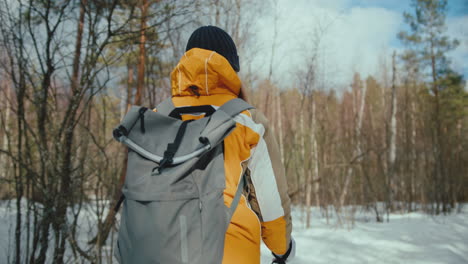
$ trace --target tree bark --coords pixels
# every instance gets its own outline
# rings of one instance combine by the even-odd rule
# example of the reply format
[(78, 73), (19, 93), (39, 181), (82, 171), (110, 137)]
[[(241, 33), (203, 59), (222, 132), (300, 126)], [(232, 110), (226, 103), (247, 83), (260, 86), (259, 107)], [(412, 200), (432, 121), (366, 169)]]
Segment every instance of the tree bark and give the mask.
[[(11, 95), (9, 81), (5, 78), (3, 82), (4, 82), (3, 86), (5, 90), (5, 95), (4, 99), (5, 103), (5, 109), (6, 107), (5, 114), (4, 123), (3, 125), (5, 130), (3, 136), (2, 145), (2, 149), (5, 150), (8, 148), (9, 144), (9, 136), (8, 138), (9, 131), (10, 113), (11, 115), (10, 105)], [(0, 177), (1, 179), (5, 179), (7, 177), (8, 169), (7, 162), (8, 164), (8, 159), (6, 155), (0, 155), (0, 168), (3, 168), (1, 172)]]
[[(303, 183), (299, 185), (305, 187), (305, 194), (303, 191), (302, 201), (306, 200), (305, 201), (306, 224), (306, 228), (310, 228), (310, 216), (311, 210), (310, 206), (311, 182), (312, 181), (311, 176), (310, 170), (308, 169), (305, 151), (306, 145), (306, 134), (304, 120), (304, 100), (303, 98), (302, 108), (300, 112), (300, 138), (301, 144), (299, 145), (301, 150), (302, 164), (301, 163), (302, 171), (302, 181)], [(301, 96), (305, 97), (304, 95)]]
[(442, 203), (442, 210), (445, 214), (447, 212), (446, 207), (446, 195), (445, 191), (446, 187), (446, 181), (444, 173), (443, 149), (442, 128), (440, 117), (440, 103), (438, 83), (436, 64), (436, 58), (434, 44), (432, 39), (431, 41), (431, 70), (433, 82), (432, 85), (432, 89), (434, 94), (435, 104), (434, 120), (436, 128), (434, 138), (435, 169), (434, 176), (434, 191), (436, 199), (436, 214), (440, 214), (440, 206)]
[(388, 152), (387, 179), (387, 220), (388, 222), (389, 213), (393, 208), (394, 181), (394, 177), (396, 154), (396, 144), (397, 122), (396, 118), (397, 108), (396, 80), (396, 61), (395, 63), (396, 56), (396, 52), (394, 52), (392, 58), (392, 78), (391, 101), (390, 110), (391, 114), (390, 121), (390, 125), (388, 133), (388, 145), (389, 147)]
[(313, 178), (312, 176), (313, 181), (316, 206), (317, 206), (318, 209), (320, 206), (320, 197), (319, 193), (320, 187), (319, 164), (318, 157), (317, 134), (317, 130), (316, 119), (317, 121), (316, 112), (316, 102), (315, 98), (313, 98), (312, 105), (312, 117), (313, 115), (312, 123), (311, 140), (312, 148), (313, 170)]
[[(137, 77), (137, 89), (134, 100), (134, 105), (141, 105), (142, 101), (142, 93), (144, 85), (146, 56), (146, 47), (145, 49), (146, 41), (147, 15), (150, 2), (147, 0), (142, 0), (139, 7), (141, 11), (140, 28), (139, 58)], [(90, 244), (96, 244), (99, 248), (104, 244), (107, 239), (113, 225), (114, 227), (116, 211), (114, 210), (122, 194), (122, 190), (125, 180), (128, 157), (128, 152), (126, 152), (122, 163), (123, 165), (115, 193), (112, 201), (112, 205), (111, 209), (106, 216), (105, 220), (101, 225), (96, 236), (87, 243)], [(129, 66), (127, 102), (130, 100), (131, 90), (133, 79), (133, 70)], [(123, 149), (127, 149), (124, 146)]]
[[(362, 154), (361, 145), (361, 132), (362, 124), (364, 113), (365, 106), (366, 100), (365, 102), (367, 88), (367, 84), (364, 82), (360, 95), (360, 108), (359, 108), (357, 124), (355, 128), (356, 147), (354, 151), (354, 157), (358, 157), (359, 161)], [(346, 197), (347, 195), (349, 186), (354, 170), (353, 164), (349, 164), (345, 178), (345, 182), (339, 199), (341, 208), (344, 206)]]
[(137, 81), (137, 88), (134, 105), (139, 105), (142, 103), (141, 100), (143, 89), (145, 82), (145, 75), (146, 53), (146, 40), (147, 20), (147, 16), (149, 4), (148, 0), (142, 0), (140, 7), (139, 7), (141, 11), (140, 30), (139, 54), (138, 74)]
[(276, 110), (277, 108), (277, 122), (278, 132), (277, 134), (279, 138), (279, 144), (281, 160), (281, 161), (284, 166), (284, 159), (283, 132), (283, 127), (282, 114), (283, 116), (281, 97), (281, 93), (278, 88), (278, 92), (276, 97), (277, 105)]
[(74, 152), (74, 137), (76, 124), (77, 120), (76, 115), (80, 102), (79, 98), (81, 93), (79, 80), (80, 70), (80, 65), (82, 42), (83, 33), (85, 18), (85, 9), (87, 4), (87, 0), (80, 0), (80, 13), (77, 28), (76, 42), (72, 69), (71, 84), (72, 95), (69, 104), (70, 114), (68, 118), (64, 136), (63, 149), (64, 150), (61, 167), (60, 187), (59, 194), (60, 198), (57, 203), (57, 207), (56, 211), (57, 217), (53, 222), (53, 226), (56, 233), (56, 245), (54, 253), (54, 263), (63, 263), (66, 242), (68, 235), (67, 212), (67, 206), (73, 202), (73, 195), (70, 195), (72, 180), (72, 156)]

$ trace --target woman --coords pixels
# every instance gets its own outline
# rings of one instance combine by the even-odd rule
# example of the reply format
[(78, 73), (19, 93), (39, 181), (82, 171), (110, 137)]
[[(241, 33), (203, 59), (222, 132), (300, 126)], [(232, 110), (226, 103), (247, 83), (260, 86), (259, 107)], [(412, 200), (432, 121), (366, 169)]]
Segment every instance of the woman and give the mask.
[[(256, 264), (260, 263), (260, 239), (262, 239), (275, 256), (275, 263), (284, 263), (286, 259), (294, 249), (294, 244), (291, 238), (291, 229), (290, 202), (287, 192), (287, 184), (277, 145), (274, 136), (267, 126), (266, 118), (259, 112), (251, 110), (238, 115), (235, 119), (238, 127), (224, 140), (225, 160), (226, 188), (224, 192), (225, 205), (229, 206), (233, 198), (242, 175), (247, 169), (248, 194), (242, 197), (237, 208), (226, 233), (223, 264)], [(171, 75), (172, 97), (175, 107), (190, 106), (211, 105), (216, 108), (228, 101), (237, 97), (243, 97), (240, 80), (236, 73), (240, 70), (236, 47), (231, 37), (222, 29), (212, 26), (203, 26), (194, 31), (188, 42), (185, 53)], [(183, 120), (203, 118), (203, 114), (187, 114), (182, 116)]]

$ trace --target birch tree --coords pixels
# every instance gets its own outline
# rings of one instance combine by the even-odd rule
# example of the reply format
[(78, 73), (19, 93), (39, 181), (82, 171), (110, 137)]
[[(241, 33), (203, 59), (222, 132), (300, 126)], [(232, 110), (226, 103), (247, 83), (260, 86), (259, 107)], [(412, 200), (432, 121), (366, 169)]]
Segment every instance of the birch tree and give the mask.
[[(356, 119), (354, 139), (354, 147), (352, 159), (349, 162), (348, 168), (347, 168), (343, 186), (340, 196), (339, 200), (339, 204), (342, 209), (344, 205), (346, 197), (348, 194), (349, 188), (353, 174), (355, 173), (355, 168), (353, 163), (362, 159), (363, 154), (361, 144), (361, 133), (365, 107), (366, 101), (365, 102), (367, 88), (367, 84), (360, 84), (362, 85), (357, 92), (357, 97), (359, 97), (359, 101), (358, 105), (359, 109), (357, 113)], [(357, 80), (359, 81), (359, 77)]]
[(396, 77), (396, 52), (394, 52), (392, 58), (392, 78), (391, 95), (390, 114), (391, 112), (390, 120), (390, 124), (388, 134), (388, 155), (387, 176), (388, 180), (387, 185), (388, 192), (387, 203), (387, 220), (388, 222), (389, 212), (393, 207), (394, 182), (396, 151), (397, 122), (396, 117), (397, 110)]

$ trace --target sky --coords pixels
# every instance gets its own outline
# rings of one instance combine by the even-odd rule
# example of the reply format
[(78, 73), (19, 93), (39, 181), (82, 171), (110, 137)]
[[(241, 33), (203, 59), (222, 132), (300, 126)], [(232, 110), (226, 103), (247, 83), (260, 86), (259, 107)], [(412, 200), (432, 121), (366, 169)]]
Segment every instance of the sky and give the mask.
[[(411, 0), (403, 0), (278, 0), (277, 16), (278, 34), (276, 40), (276, 46), (274, 63), (273, 80), (286, 87), (294, 85), (294, 78), (298, 71), (304, 70), (313, 53), (313, 47), (317, 47), (320, 55), (317, 60), (320, 69), (317, 79), (324, 86), (344, 87), (349, 86), (354, 72), (359, 72), (364, 79), (368, 74), (382, 79), (381, 64), (389, 67), (392, 51), (400, 52), (405, 48), (397, 38), (397, 33), (407, 28), (403, 20), (403, 11), (412, 12)], [(448, 54), (454, 69), (468, 78), (468, 0), (448, 0), (447, 24), (447, 36), (460, 40), (460, 45)], [(271, 46), (274, 40), (273, 36), (275, 12), (273, 8), (259, 19), (257, 37), (259, 41), (260, 51), (263, 55), (253, 62), (259, 70), (267, 75), (271, 53)]]

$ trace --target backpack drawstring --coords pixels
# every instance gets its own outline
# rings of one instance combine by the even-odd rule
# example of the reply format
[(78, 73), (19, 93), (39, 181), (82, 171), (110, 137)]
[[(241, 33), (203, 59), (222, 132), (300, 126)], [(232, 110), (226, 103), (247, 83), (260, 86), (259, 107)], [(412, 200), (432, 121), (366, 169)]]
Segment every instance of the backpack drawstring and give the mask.
[(144, 114), (147, 110), (149, 108), (143, 107), (139, 109), (139, 113), (140, 125), (140, 129), (143, 134), (145, 133), (144, 118)]

